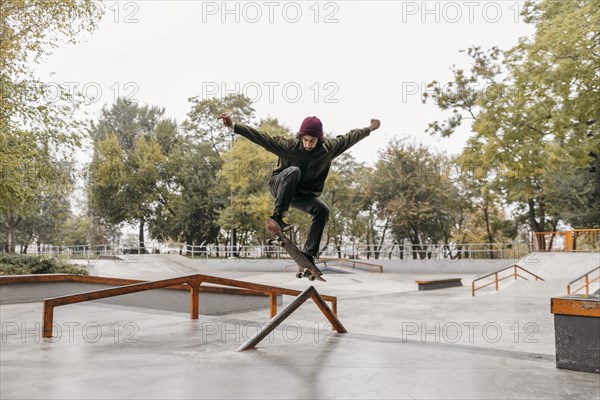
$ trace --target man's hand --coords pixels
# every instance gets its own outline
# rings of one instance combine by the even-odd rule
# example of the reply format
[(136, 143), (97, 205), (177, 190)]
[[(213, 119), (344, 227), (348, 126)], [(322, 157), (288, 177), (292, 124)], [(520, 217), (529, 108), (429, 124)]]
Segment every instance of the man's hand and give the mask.
[(228, 114), (224, 113), (221, 113), (218, 117), (217, 119), (222, 120), (224, 125), (227, 127), (231, 127), (233, 124), (233, 122), (231, 118)]
[(371, 119), (369, 128), (371, 132), (379, 128), (380, 126), (380, 121), (377, 119)]

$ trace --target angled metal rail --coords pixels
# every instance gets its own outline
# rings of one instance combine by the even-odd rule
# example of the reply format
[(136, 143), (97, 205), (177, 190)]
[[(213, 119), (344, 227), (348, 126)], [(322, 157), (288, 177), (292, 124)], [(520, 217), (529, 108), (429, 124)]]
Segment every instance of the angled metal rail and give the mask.
[[(567, 288), (567, 294), (574, 294), (581, 290), (581, 289), (585, 288), (586, 295), (587, 294), (589, 294), (589, 285), (595, 282), (600, 280), (600, 275), (595, 278), (591, 280), (590, 279), (590, 274), (591, 274), (596, 271), (600, 271), (600, 266), (598, 266), (577, 278), (568, 283)], [(583, 278), (585, 278), (585, 284), (572, 292), (571, 291), (571, 285), (578, 281), (582, 279)]]
[[(506, 279), (510, 279), (513, 276), (515, 281), (519, 277), (525, 280), (529, 280), (518, 273), (518, 269), (519, 269), (535, 277), (535, 281), (540, 280), (544, 281), (544, 279), (533, 273), (515, 264), (516, 265), (509, 266), (490, 273), (473, 280), (472, 285), (472, 295), (474, 298), (476, 290), (478, 290), (493, 284), (495, 284), (496, 291), (500, 290), (499, 289), (499, 282)], [(484, 279), (493, 275), (496, 278), (491, 282), (476, 288), (475, 283), (480, 280)], [(501, 278), (498, 277), (498, 274), (509, 269), (514, 269), (513, 273), (505, 277)]]
[(324, 300), (313, 286), (311, 286), (299, 295), (278, 314), (262, 327), (256, 335), (245, 342), (237, 351), (245, 351), (253, 348), (267, 336), (299, 307), (310, 298), (313, 300), (329, 321), (331, 323), (334, 330), (339, 333), (347, 333), (347, 331), (337, 318), (333, 311), (329, 308)]
[[(283, 295), (296, 296), (301, 295), (301, 291), (264, 285), (200, 274), (185, 276), (155, 281), (133, 281), (118, 279), (72, 275), (61, 276), (49, 275), (36, 277), (32, 276), (24, 277), (0, 277), (0, 284), (6, 284), (22, 282), (47, 282), (65, 280), (99, 283), (118, 284), (125, 285), (117, 287), (46, 299), (43, 304), (43, 337), (52, 337), (52, 331), (54, 312), (55, 307), (145, 291), (154, 289), (167, 288), (181, 289), (186, 288), (190, 291), (190, 319), (198, 319), (199, 313), (199, 291), (211, 292), (243, 294), (262, 294), (270, 297), (270, 316), (274, 317), (277, 313), (277, 295)], [(330, 302), (333, 315), (337, 315), (337, 298), (332, 296), (322, 296), (322, 300)], [(226, 287), (206, 286), (200, 286), (205, 283), (220, 285)]]

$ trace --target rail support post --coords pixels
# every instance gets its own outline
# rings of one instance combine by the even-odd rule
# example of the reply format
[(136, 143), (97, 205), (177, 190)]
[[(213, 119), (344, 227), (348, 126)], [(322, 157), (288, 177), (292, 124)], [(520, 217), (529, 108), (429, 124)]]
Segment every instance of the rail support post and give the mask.
[(43, 337), (48, 338), (52, 338), (53, 316), (54, 306), (50, 305), (44, 300), (43, 311)]
[(202, 282), (197, 280), (193, 280), (188, 283), (190, 287), (190, 319), (199, 319), (199, 288)]
[(270, 318), (274, 318), (277, 313), (277, 294), (273, 292), (271, 292), (269, 293), (270, 301)]

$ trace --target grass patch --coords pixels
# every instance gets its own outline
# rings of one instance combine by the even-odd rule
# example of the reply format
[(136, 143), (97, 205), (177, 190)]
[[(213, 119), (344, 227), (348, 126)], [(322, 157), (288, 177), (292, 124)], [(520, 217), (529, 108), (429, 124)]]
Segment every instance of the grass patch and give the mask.
[(15, 254), (8, 254), (4, 253), (0, 255), (0, 275), (21, 275), (40, 274), (63, 273), (67, 274), (88, 275), (87, 271), (79, 266), (73, 264), (69, 264), (55, 258), (41, 257), (34, 257)]

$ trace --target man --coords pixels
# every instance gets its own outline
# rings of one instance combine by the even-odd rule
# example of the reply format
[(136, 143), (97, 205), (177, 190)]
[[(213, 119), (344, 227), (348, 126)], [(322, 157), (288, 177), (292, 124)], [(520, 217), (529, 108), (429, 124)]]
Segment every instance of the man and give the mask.
[(314, 258), (318, 256), (321, 238), (329, 215), (329, 208), (319, 197), (322, 192), (333, 159), (345, 152), (358, 142), (380, 127), (380, 120), (371, 119), (369, 127), (353, 130), (344, 135), (333, 138), (325, 138), (321, 121), (315, 116), (305, 118), (295, 138), (280, 136), (272, 136), (246, 125), (235, 123), (225, 112), (218, 117), (228, 128), (279, 157), (278, 164), (274, 170), (268, 184), (270, 192), (275, 199), (274, 212), (270, 218), (276, 221), (285, 232), (293, 228), (284, 221), (284, 215), (291, 207), (312, 215), (312, 223), (302, 252), (314, 263)]

